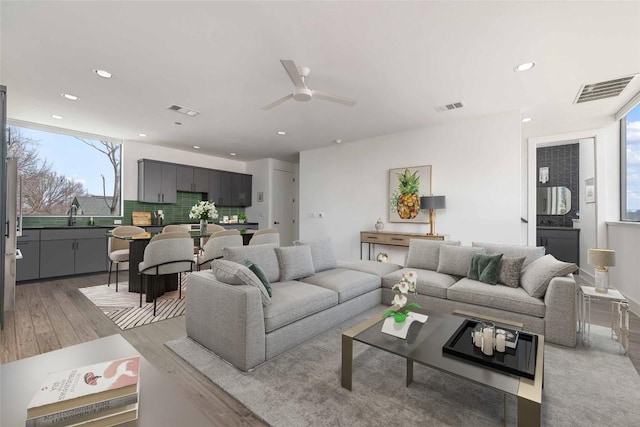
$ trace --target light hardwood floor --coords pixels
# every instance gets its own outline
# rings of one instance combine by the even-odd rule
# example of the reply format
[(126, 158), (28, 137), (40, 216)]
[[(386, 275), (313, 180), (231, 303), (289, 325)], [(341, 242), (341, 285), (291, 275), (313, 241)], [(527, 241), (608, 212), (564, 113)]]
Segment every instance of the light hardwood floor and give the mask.
[[(155, 323), (126, 331), (122, 331), (91, 303), (78, 289), (82, 287), (100, 285), (107, 283), (107, 273), (24, 284), (16, 287), (16, 310), (5, 313), (5, 328), (0, 334), (1, 349), (0, 363), (5, 363), (114, 334), (120, 334), (159, 370), (180, 387), (197, 408), (211, 420), (212, 425), (237, 426), (262, 426), (267, 425), (233, 398), (164, 346), (164, 342), (186, 335), (184, 316)], [(637, 371), (640, 372), (640, 318), (632, 313), (630, 324), (630, 357)], [(606, 326), (610, 324), (610, 303), (595, 301), (592, 305), (592, 323)], [(579, 283), (586, 284), (578, 278)]]
[(211, 426), (263, 426), (267, 425), (237, 401), (164, 346), (164, 342), (186, 335), (184, 316), (179, 317), (128, 330), (122, 331), (87, 299), (78, 289), (87, 286), (101, 285), (107, 283), (107, 274), (97, 274), (20, 285), (16, 286), (16, 310), (5, 313), (5, 328), (0, 334), (1, 349), (0, 362), (5, 363), (119, 333), (160, 371), (181, 388), (186, 396), (211, 422)]

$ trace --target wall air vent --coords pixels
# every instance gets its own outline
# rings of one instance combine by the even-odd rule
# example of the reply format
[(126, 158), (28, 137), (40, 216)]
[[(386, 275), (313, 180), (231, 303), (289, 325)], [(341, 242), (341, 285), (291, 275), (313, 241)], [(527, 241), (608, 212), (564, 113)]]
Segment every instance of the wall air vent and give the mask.
[(436, 106), (434, 107), (436, 111), (441, 112), (458, 109), (463, 108), (465, 104), (461, 101), (457, 102), (456, 102), (444, 105)]
[(172, 110), (188, 116), (194, 117), (200, 114), (200, 112), (193, 109), (175, 104), (172, 105), (167, 108), (170, 110)]
[(624, 77), (602, 82), (583, 85), (580, 89), (574, 103), (580, 103), (598, 100), (618, 96), (626, 88), (629, 83), (636, 75), (632, 75)]

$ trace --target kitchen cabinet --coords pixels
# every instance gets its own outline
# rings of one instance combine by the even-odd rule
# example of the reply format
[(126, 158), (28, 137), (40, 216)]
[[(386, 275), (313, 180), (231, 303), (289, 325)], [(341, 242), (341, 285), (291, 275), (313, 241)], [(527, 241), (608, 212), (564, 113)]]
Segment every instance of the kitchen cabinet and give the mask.
[(234, 173), (231, 177), (231, 205), (241, 207), (251, 206), (252, 177), (251, 175), (241, 174)]
[(30, 229), (25, 229), (20, 237), (17, 238), (17, 248), (21, 251), (23, 258), (16, 261), (16, 280), (21, 281), (38, 279), (40, 276), (40, 230)]
[(173, 164), (143, 159), (138, 161), (138, 201), (142, 202), (157, 203), (177, 203), (177, 165)]
[(177, 191), (204, 193), (209, 193), (210, 180), (209, 169), (200, 168), (183, 165), (177, 165)]
[(76, 229), (70, 228), (68, 229), (43, 229), (40, 233), (40, 278), (44, 278), (107, 271), (107, 245), (106, 230), (102, 228), (82, 228)]
[(231, 177), (233, 173), (225, 171), (215, 170), (210, 170), (210, 184), (208, 199), (214, 202), (218, 206), (232, 206), (231, 197), (232, 192), (231, 185)]
[(557, 259), (562, 261), (574, 263), (579, 266), (579, 255), (580, 251), (579, 244), (579, 235), (580, 229), (574, 228), (550, 227), (537, 227), (537, 246), (545, 246), (545, 254), (551, 254)]

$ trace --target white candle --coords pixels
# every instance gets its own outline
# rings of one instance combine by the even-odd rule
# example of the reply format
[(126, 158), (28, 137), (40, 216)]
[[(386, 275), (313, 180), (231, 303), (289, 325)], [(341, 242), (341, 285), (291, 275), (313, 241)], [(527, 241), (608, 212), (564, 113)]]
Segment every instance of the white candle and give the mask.
[(504, 352), (505, 351), (506, 343), (506, 338), (505, 334), (498, 334), (496, 337), (496, 351), (500, 352)]
[(482, 332), (478, 330), (474, 332), (474, 343), (476, 347), (481, 347), (482, 341)]
[(483, 329), (482, 352), (486, 355), (490, 356), (493, 355), (493, 328), (487, 327)]

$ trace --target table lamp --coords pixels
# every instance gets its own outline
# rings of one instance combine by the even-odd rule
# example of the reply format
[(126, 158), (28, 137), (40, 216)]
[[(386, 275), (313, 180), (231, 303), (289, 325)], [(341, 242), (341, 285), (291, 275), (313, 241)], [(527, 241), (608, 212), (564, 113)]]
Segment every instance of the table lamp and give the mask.
[(435, 236), (437, 235), (435, 231), (435, 209), (443, 209), (446, 207), (445, 200), (445, 196), (425, 196), (420, 198), (420, 209), (428, 209), (430, 212), (430, 233), (427, 235)]
[(609, 282), (608, 275), (608, 267), (615, 266), (615, 251), (610, 249), (602, 249), (597, 248), (588, 250), (588, 263), (595, 266), (595, 288), (596, 292), (604, 293), (608, 293)]

